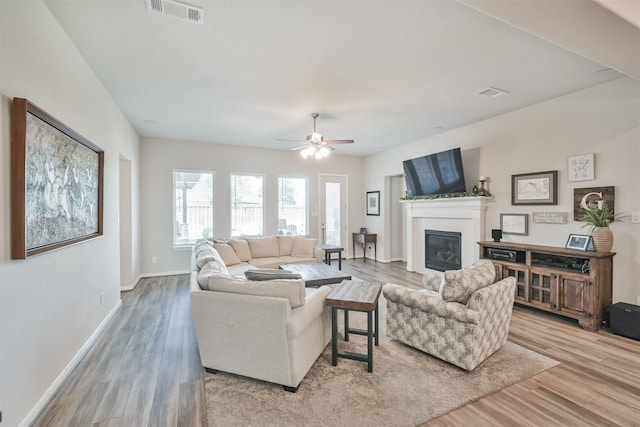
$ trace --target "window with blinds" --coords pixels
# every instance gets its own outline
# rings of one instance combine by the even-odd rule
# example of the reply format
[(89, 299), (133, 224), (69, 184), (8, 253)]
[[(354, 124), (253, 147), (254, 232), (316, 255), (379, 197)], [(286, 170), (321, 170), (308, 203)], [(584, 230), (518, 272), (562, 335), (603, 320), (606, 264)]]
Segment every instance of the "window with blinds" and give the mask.
[(238, 174), (231, 174), (231, 233), (233, 237), (244, 236), (262, 236), (264, 232), (264, 178), (260, 175)]
[(173, 170), (174, 204), (174, 221), (173, 242), (174, 246), (190, 245), (200, 238), (213, 236), (213, 204), (214, 196), (213, 191), (214, 173), (209, 171), (197, 171)]
[(278, 177), (278, 234), (294, 236), (308, 234), (307, 223), (308, 214), (307, 191), (307, 178), (283, 177)]

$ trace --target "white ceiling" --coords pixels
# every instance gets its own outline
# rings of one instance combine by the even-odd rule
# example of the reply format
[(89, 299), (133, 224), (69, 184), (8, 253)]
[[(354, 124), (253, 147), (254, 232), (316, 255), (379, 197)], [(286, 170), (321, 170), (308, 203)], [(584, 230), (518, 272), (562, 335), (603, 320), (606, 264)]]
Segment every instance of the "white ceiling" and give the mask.
[[(279, 138), (303, 140), (312, 130), (311, 112), (319, 112), (318, 129), (328, 139), (355, 139), (356, 144), (339, 146), (336, 153), (363, 156), (428, 137), (438, 133), (623, 76), (607, 67), (509, 25), (454, 0), (404, 1), (397, 0), (365, 1), (189, 0), (191, 4), (204, 7), (204, 26), (187, 22), (148, 10), (144, 0), (44, 0), (51, 11), (141, 136), (190, 140), (290, 150), (298, 144), (275, 140)], [(493, 99), (475, 93), (491, 85), (510, 93)]]

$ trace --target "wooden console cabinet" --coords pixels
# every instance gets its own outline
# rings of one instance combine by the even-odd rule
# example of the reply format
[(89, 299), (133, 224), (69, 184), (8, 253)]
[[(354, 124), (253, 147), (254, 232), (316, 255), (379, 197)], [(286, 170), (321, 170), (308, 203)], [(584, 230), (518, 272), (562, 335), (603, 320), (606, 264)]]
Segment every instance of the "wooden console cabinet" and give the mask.
[(578, 320), (579, 324), (584, 328), (596, 332), (603, 321), (608, 319), (612, 298), (612, 287), (613, 253), (571, 250), (563, 248), (503, 242), (483, 241), (478, 243), (480, 247), (480, 258), (491, 259), (496, 267), (496, 272), (499, 279), (511, 276), (516, 278), (515, 302)]

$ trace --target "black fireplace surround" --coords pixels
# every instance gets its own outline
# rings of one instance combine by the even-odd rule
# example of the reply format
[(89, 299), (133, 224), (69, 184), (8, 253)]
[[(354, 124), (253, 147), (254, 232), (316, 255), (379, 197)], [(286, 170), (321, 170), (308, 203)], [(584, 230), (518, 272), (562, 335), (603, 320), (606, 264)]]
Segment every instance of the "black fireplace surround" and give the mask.
[(461, 268), (461, 232), (454, 232), (434, 230), (429, 230), (425, 229), (425, 267), (431, 269), (439, 271), (453, 270), (457, 270)]

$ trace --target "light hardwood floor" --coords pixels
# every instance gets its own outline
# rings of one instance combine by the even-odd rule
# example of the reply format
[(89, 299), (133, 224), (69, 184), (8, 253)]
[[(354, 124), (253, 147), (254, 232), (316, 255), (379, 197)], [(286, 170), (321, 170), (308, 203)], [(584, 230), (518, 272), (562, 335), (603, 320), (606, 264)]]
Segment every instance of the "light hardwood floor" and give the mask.
[[(188, 275), (143, 279), (133, 291), (122, 293), (122, 307), (101, 337), (35, 422), (36, 426), (206, 426), (202, 373), (189, 303)], [(519, 383), (446, 414), (425, 424), (431, 426), (492, 425), (553, 426), (598, 426), (607, 425), (640, 426), (640, 342), (614, 335), (602, 330), (597, 333), (584, 331), (574, 321), (515, 306), (509, 340), (559, 361), (560, 365)], [(343, 263), (343, 270), (361, 279), (397, 283), (416, 288), (421, 287), (421, 275), (406, 272), (404, 263), (376, 263), (372, 261), (349, 260)]]

